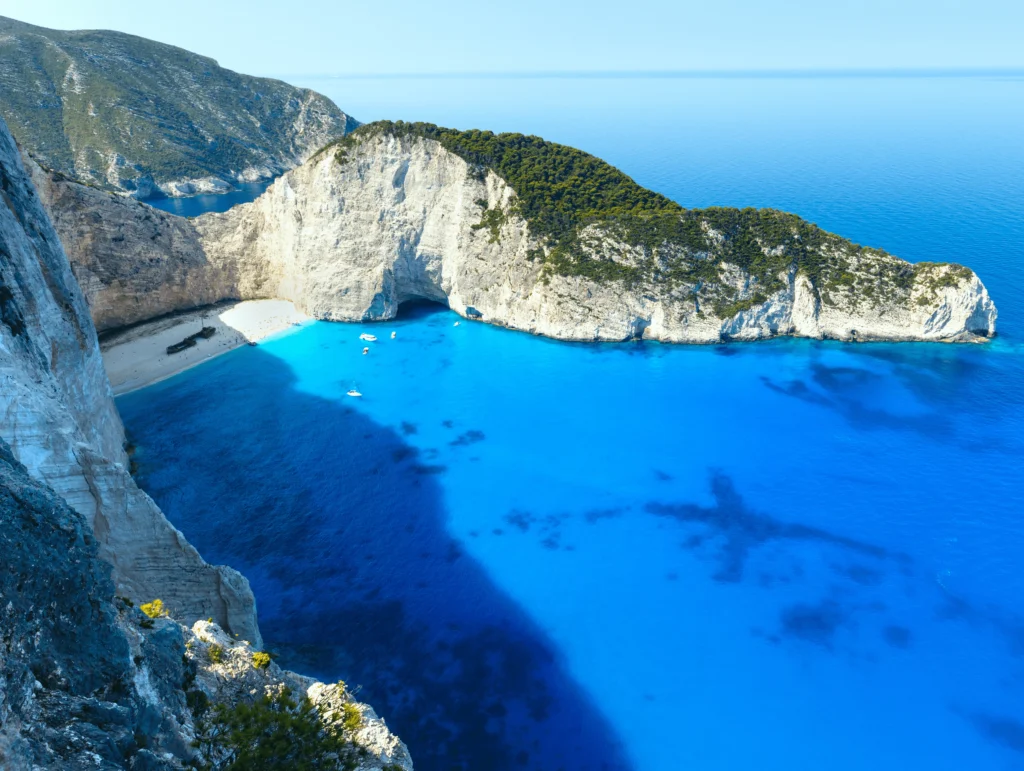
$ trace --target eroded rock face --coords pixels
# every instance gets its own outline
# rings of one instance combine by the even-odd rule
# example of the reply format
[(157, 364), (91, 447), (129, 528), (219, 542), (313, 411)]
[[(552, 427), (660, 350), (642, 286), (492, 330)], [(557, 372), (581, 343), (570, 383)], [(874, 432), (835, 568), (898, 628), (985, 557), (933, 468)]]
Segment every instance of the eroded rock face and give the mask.
[[(281, 298), (293, 301), (299, 309), (319, 319), (354, 321), (391, 318), (402, 301), (419, 298), (439, 301), (470, 317), (560, 339), (613, 341), (640, 338), (673, 342), (708, 343), (789, 335), (847, 340), (978, 340), (995, 334), (996, 309), (976, 274), (959, 266), (910, 264), (882, 252), (823, 246), (820, 259), (842, 265), (841, 280), (819, 287), (794, 269), (781, 273), (770, 292), (739, 266), (721, 261), (714, 281), (672, 284), (653, 278), (631, 283), (560, 274), (544, 264), (544, 250), (515, 209), (516, 192), (492, 172), (481, 173), (433, 140), (382, 133), (367, 137), (340, 155), (329, 149), (279, 179), (255, 202), (187, 221), (164, 214), (154, 218), (133, 201), (102, 207), (99, 194), (69, 183), (50, 199), (62, 238), (80, 243), (70, 251), (76, 274), (86, 287), (100, 328), (156, 316), (185, 306), (225, 299)], [(626, 267), (651, 262), (650, 257), (596, 225), (580, 234), (587, 256)], [(102, 210), (111, 223), (146, 223), (117, 232), (94, 230), (90, 212)], [(493, 229), (482, 222), (484, 212), (501, 210), (503, 223)], [(676, 259), (683, 247), (663, 243), (661, 256)], [(760, 246), (768, 252), (780, 247), (767, 243)], [(711, 239), (722, 237), (705, 225)], [(700, 253), (691, 259), (716, 259)], [(90, 241), (90, 231), (104, 234)]]
[(25, 157), (25, 165), (59, 234), (79, 285), (87, 299), (97, 331), (126, 326), (171, 312), (214, 303), (231, 295), (235, 280), (218, 266), (209, 263), (193, 226), (188, 220), (170, 215), (130, 198), (118, 196), (72, 181), (62, 175), (44, 172), (33, 159)]
[[(406, 748), (367, 705), (355, 703), (342, 684), (326, 685), (281, 669), (253, 655), (262, 646), (249, 583), (233, 569), (209, 566), (136, 485), (127, 470), (123, 429), (111, 396), (87, 303), (74, 278), (59, 239), (21, 163), (18, 150), (0, 120), (0, 319), (0, 688), (0, 766), (4, 769), (184, 769), (229, 758), (228, 751), (215, 744), (194, 745), (215, 706), (252, 702), (285, 689), (312, 699), (318, 719), (342, 734), (359, 769), (413, 769)], [(118, 210), (122, 199), (96, 198), (104, 213), (140, 214), (143, 218), (120, 223), (136, 239), (145, 228), (147, 207)], [(129, 599), (161, 599), (169, 614), (151, 620)], [(174, 303), (186, 295), (169, 288), (173, 282), (155, 279), (159, 302)], [(153, 239), (174, 267), (176, 250), (174, 226), (168, 241)], [(355, 728), (340, 718), (345, 709), (359, 715)], [(212, 645), (225, 652), (223, 658), (211, 654)], [(110, 313), (138, 313), (110, 306)]]
[(144, 601), (160, 596), (180, 618), (190, 621), (212, 615), (220, 624), (259, 644), (253, 596), (246, 580), (232, 568), (209, 566), (167, 520), (150, 498), (136, 486), (127, 469), (123, 429), (111, 395), (88, 306), (73, 275), (59, 239), (22, 165), (18, 148), (0, 122), (0, 260), (0, 435), (32, 476), (50, 486), (85, 518), (99, 542), (100, 556), (112, 564), (119, 593)]
[[(180, 769), (223, 758), (224, 749), (193, 745), (214, 706), (251, 702), (284, 687), (311, 698), (323, 723), (337, 727), (354, 746), (359, 769), (413, 768), (407, 750), (367, 705), (356, 703), (342, 685), (326, 685), (277, 668), (276, 664), (260, 667), (251, 644), (228, 635), (214, 622), (199, 621), (191, 629), (169, 618), (149, 619), (124, 599), (116, 598), (109, 564), (99, 558), (100, 547), (83, 518), (49, 487), (31, 478), (4, 441), (0, 439), (0, 547), (4, 568), (0, 573), (0, 768), (11, 771), (45, 769)], [(361, 715), (355, 729), (339, 725), (346, 705)]]
[[(259, 200), (218, 215), (206, 215), (194, 221), (207, 256), (214, 263), (237, 265), (241, 296), (277, 296), (292, 300), (308, 314), (323, 319), (358, 320), (390, 318), (404, 299), (423, 298), (447, 302), (456, 312), (522, 330), (566, 340), (622, 340), (634, 338), (701, 343), (791, 335), (848, 340), (963, 340), (994, 335), (996, 308), (974, 272), (955, 266), (912, 266), (880, 251), (822, 254), (823, 260), (843, 261), (847, 274), (842, 284), (813, 288), (805, 276), (792, 270), (781, 276), (783, 287), (764, 298), (749, 273), (723, 261), (716, 282), (697, 285), (647, 280), (628, 286), (617, 280), (599, 281), (579, 275), (562, 275), (545, 267), (526, 222), (514, 212), (515, 192), (491, 171), (483, 175), (433, 140), (384, 134), (372, 136), (348, 150), (342, 161), (328, 151), (281, 178)], [(594, 225), (580, 234), (587, 256), (625, 265), (639, 265), (646, 255)], [(504, 211), (504, 222), (496, 230), (482, 226), (482, 215), (487, 209)], [(900, 270), (907, 274), (901, 283), (886, 278)], [(661, 249), (669, 255), (676, 247), (667, 243)]]

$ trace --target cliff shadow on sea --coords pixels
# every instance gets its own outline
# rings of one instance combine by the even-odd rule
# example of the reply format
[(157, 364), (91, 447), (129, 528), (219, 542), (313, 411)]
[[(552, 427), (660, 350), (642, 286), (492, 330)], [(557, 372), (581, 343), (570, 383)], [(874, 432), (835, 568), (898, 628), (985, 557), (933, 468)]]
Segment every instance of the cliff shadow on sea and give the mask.
[[(438, 478), (446, 471), (391, 428), (377, 424), (351, 406), (302, 391), (287, 363), (257, 348), (244, 348), (205, 365), (202, 378), (186, 376), (122, 398), (118, 403), (139, 447), (140, 483), (207, 559), (239, 568), (252, 582), (267, 648), (280, 654), (279, 664), (329, 680), (342, 678), (382, 715), (407, 744), (418, 769), (563, 769), (567, 770), (631, 768), (615, 730), (570, 675), (555, 645), (446, 530), (447, 514)], [(214, 455), (202, 441), (212, 423), (223, 435)], [(161, 419), (174, 422), (175, 431), (150, 431)]]

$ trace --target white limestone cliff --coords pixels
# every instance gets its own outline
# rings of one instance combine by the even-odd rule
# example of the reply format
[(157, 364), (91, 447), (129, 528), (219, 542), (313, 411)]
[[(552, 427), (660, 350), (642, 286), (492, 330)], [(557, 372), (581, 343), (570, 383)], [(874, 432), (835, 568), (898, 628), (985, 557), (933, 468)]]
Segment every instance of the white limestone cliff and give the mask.
[[(280, 178), (255, 202), (185, 221), (131, 201), (103, 202), (103, 194), (66, 181), (45, 184), (59, 231), (69, 245), (69, 253), (100, 330), (223, 299), (285, 298), (314, 318), (344, 321), (390, 319), (405, 300), (420, 298), (442, 302), (464, 316), (563, 340), (614, 341), (639, 338), (681, 343), (752, 340), (784, 335), (845, 340), (979, 340), (995, 335), (996, 308), (975, 273), (955, 265), (909, 264), (882, 252), (851, 249), (821, 256), (843, 265), (843, 280), (827, 288), (813, 285), (807, 275), (792, 268), (779, 274), (779, 287), (767, 294), (741, 267), (722, 261), (715, 281), (671, 285), (646, 279), (633, 284), (560, 274), (547, 266), (527, 222), (515, 213), (516, 193), (491, 170), (483, 175), (434, 140), (384, 133), (373, 134), (348, 149), (342, 161), (329, 149)], [(645, 255), (596, 225), (581, 233), (588, 257), (624, 266), (641, 265)], [(495, 233), (480, 224), (485, 209), (502, 209), (505, 221)], [(681, 247), (666, 243), (661, 249), (669, 258), (681, 254)]]
[[(845, 255), (851, 282), (823, 294), (793, 270), (782, 276), (785, 288), (724, 318), (700, 302), (707, 289), (690, 285), (669, 289), (654, 281), (627, 288), (621, 282), (562, 275), (544, 268), (526, 221), (514, 214), (515, 191), (490, 170), (482, 178), (461, 158), (431, 139), (375, 134), (349, 150), (343, 162), (327, 151), (282, 177), (256, 202), (194, 220), (210, 264), (235, 267), (239, 297), (273, 296), (292, 300), (301, 310), (317, 318), (337, 320), (389, 319), (402, 301), (419, 297), (444, 302), (460, 314), (559, 339), (592, 341), (636, 339), (702, 343), (790, 335), (847, 340), (963, 340), (994, 335), (996, 310), (982, 283), (971, 271), (943, 265), (918, 267), (907, 291), (885, 291), (873, 298), (858, 285), (898, 260), (879, 251)], [(629, 266), (643, 259), (636, 249), (594, 225), (582, 234), (589, 255)], [(736, 266), (722, 264), (719, 291), (729, 292), (731, 300), (748, 300), (757, 294), (749, 275)], [(484, 206), (508, 213), (496, 239), (480, 222)]]
[(144, 601), (160, 596), (178, 617), (191, 621), (209, 616), (250, 641), (260, 645), (253, 595), (245, 578), (229, 567), (208, 565), (129, 475), (124, 434), (106, 376), (88, 306), (76, 282), (59, 239), (24, 168), (18, 150), (5, 126), (0, 122), (0, 283), (0, 434), (31, 475), (50, 486), (84, 517), (99, 540), (101, 557), (112, 564), (119, 593)]
[[(351, 767), (362, 771), (413, 770), (407, 749), (368, 705), (355, 702), (343, 684), (325, 685), (253, 656), (262, 646), (252, 593), (246, 579), (231, 568), (208, 565), (129, 475), (123, 428), (111, 395), (89, 308), (41, 200), (23, 166), (18, 148), (0, 119), (0, 520), (0, 550), (6, 570), (0, 584), (0, 631), (5, 642), (0, 661), (0, 767), (5, 769), (70, 768), (182, 770), (216, 760), (229, 751), (215, 741), (198, 744), (208, 704), (232, 706), (289, 690), (310, 699), (320, 720), (351, 747)], [(167, 613), (148, 620), (129, 600), (161, 600)], [(355, 709), (359, 720), (346, 725), (340, 714)]]

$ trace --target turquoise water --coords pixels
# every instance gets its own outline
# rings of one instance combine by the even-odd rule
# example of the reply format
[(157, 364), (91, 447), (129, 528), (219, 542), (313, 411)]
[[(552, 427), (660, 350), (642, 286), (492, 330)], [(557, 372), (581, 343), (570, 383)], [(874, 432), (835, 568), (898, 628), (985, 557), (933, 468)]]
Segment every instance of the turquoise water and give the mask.
[[(318, 324), (221, 358), (118, 400), (127, 427), (140, 448), (140, 482), (208, 559), (237, 567), (251, 579), (267, 644), (286, 666), (354, 684), (409, 744), (418, 769), (976, 769), (1024, 768), (1024, 575), (1024, 469), (1024, 301), (1024, 159), (1021, 81), (941, 80), (717, 82), (535, 82), (532, 111), (523, 84), (493, 83), (508, 98), (467, 101), (459, 83), (437, 83), (421, 118), (454, 125), (521, 126), (594, 151), (684, 204), (770, 204), (797, 211), (827, 228), (914, 259), (955, 259), (977, 268), (1000, 308), (1000, 337), (986, 346), (843, 344), (791, 340), (709, 347), (565, 344), (465, 321), (438, 306), (406, 306), (394, 322), (368, 325)], [(338, 101), (364, 120), (414, 94), (377, 83)], [(358, 335), (367, 330), (381, 338), (364, 357)]]
[(197, 195), (181, 198), (161, 198), (145, 200), (148, 205), (182, 217), (193, 217), (209, 212), (224, 212), (236, 205), (253, 201), (267, 189), (273, 180), (265, 180), (256, 182), (239, 184), (236, 189), (226, 193)]

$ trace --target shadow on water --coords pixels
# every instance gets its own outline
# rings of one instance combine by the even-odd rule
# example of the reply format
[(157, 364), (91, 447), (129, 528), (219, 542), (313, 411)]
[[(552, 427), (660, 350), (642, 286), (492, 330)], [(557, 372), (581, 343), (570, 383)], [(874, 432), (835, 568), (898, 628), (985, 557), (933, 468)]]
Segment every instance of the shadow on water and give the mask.
[[(709, 507), (690, 503), (674, 504), (651, 502), (644, 507), (648, 513), (677, 520), (683, 523), (694, 523), (704, 525), (710, 533), (720, 539), (721, 545), (719, 554), (720, 568), (714, 577), (718, 582), (735, 583), (742, 579), (746, 562), (752, 549), (771, 541), (794, 541), (819, 542), (841, 547), (853, 553), (879, 559), (892, 559), (905, 564), (911, 559), (903, 553), (893, 553), (877, 545), (804, 524), (787, 522), (751, 509), (736, 490), (731, 477), (717, 470), (711, 476), (710, 484), (715, 503)], [(703, 543), (701, 539), (691, 542), (694, 547)]]
[(241, 350), (205, 365), (200, 377), (190, 376), (123, 398), (119, 406), (140, 448), (140, 482), (209, 561), (231, 564), (250, 578), (259, 603), (260, 624), (269, 649), (279, 652), (282, 666), (363, 687), (358, 697), (374, 706), (409, 746), (419, 771), (462, 769), (625, 769), (630, 766), (612, 727), (566, 671), (557, 649), (449, 534), (438, 474), (402, 437), (415, 431), (410, 423), (399, 432), (377, 424), (346, 404), (297, 391), (292, 371), (282, 361), (255, 348)]
[[(1018, 455), (1023, 447), (1016, 436), (999, 436), (1008, 409), (1024, 405), (1024, 395), (1017, 386), (1024, 370), (988, 344), (896, 343), (869, 343), (852, 345), (830, 341), (785, 341), (777, 344), (776, 350), (799, 350), (808, 357), (806, 376), (786, 381), (762, 375), (762, 384), (775, 393), (832, 410), (857, 429), (886, 429), (912, 432), (933, 440), (954, 443), (966, 451)], [(893, 412), (885, 407), (885, 399), (872, 396), (878, 388), (884, 389), (889, 381), (899, 383), (916, 401), (919, 409), (912, 414)], [(972, 423), (989, 427), (984, 442), (964, 436), (954, 417), (963, 410), (965, 404), (969, 404)], [(827, 363), (825, 354), (841, 352), (848, 357), (849, 364), (838, 366)], [(748, 354), (763, 343), (748, 343), (743, 350)]]

